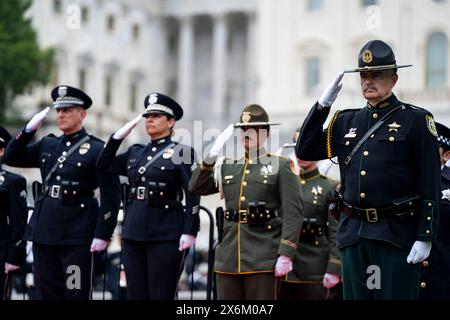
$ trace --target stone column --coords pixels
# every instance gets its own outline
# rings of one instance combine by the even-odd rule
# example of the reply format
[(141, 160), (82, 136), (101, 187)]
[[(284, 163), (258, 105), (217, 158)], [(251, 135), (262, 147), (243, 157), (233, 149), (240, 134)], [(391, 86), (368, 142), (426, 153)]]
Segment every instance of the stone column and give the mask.
[(227, 83), (227, 75), (226, 71), (227, 65), (227, 45), (229, 33), (227, 23), (227, 19), (225, 14), (219, 14), (213, 17), (213, 35), (212, 80), (213, 84), (212, 89), (212, 103), (214, 115), (221, 116), (224, 110), (224, 106)]
[(192, 91), (193, 87), (192, 85), (193, 79), (192, 81), (194, 46), (194, 39), (193, 16), (186, 16), (180, 18), (179, 50), (178, 53), (178, 98), (179, 102), (185, 110), (192, 110)]

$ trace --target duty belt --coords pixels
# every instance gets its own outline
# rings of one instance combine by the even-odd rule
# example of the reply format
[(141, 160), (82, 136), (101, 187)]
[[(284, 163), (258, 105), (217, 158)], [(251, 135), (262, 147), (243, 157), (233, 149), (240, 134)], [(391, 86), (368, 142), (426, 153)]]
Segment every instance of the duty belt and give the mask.
[(391, 206), (380, 208), (360, 208), (352, 206), (344, 202), (342, 211), (344, 215), (371, 223), (376, 223), (382, 219), (387, 219), (391, 218), (396, 219), (403, 219), (410, 218), (414, 217), (421, 207), (415, 202), (411, 202), (406, 205), (401, 207), (395, 206)]
[(65, 196), (70, 197), (93, 197), (94, 195), (94, 191), (90, 189), (79, 189), (67, 188), (67, 190), (64, 186), (58, 185), (51, 185), (48, 189), (48, 190), (46, 194), (52, 198), (59, 199)]
[[(248, 209), (244, 210), (226, 210), (225, 212), (224, 219), (229, 221), (242, 223), (247, 224), (249, 219), (254, 219), (258, 218), (261, 220), (269, 221), (274, 218), (278, 216), (278, 215), (275, 209), (265, 209), (265, 213), (253, 213), (249, 214)], [(260, 215), (257, 218), (256, 215)]]

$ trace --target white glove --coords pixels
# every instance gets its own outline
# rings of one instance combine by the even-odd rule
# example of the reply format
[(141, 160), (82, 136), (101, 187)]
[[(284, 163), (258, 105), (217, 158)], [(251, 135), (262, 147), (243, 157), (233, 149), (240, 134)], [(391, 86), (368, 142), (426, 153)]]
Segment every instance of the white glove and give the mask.
[(432, 242), (430, 241), (415, 241), (411, 250), (407, 258), (407, 262), (410, 263), (415, 264), (423, 261), (429, 256), (432, 246)]
[(5, 263), (5, 274), (10, 273), (8, 272), (13, 272), (21, 268), (20, 267), (20, 266), (15, 265), (7, 263)]
[(292, 261), (290, 257), (284, 255), (280, 255), (277, 260), (275, 268), (275, 275), (276, 277), (280, 277), (285, 275), (291, 271), (292, 271), (293, 267), (292, 265)]
[(321, 106), (325, 107), (329, 107), (333, 104), (336, 99), (338, 94), (342, 87), (341, 81), (344, 75), (344, 71), (341, 71), (333, 81), (327, 86), (322, 94), (318, 100), (318, 102)]
[(340, 278), (339, 276), (335, 274), (325, 273), (324, 277), (323, 278), (323, 287), (329, 289), (333, 287), (339, 283), (340, 282)]
[(141, 114), (138, 115), (138, 116), (124, 125), (124, 126), (114, 133), (113, 138), (117, 140), (121, 140), (128, 136), (133, 129), (135, 128), (139, 121), (143, 118)]
[(106, 249), (108, 245), (108, 241), (102, 239), (94, 238), (91, 244), (90, 251), (91, 252), (98, 252), (102, 251)]
[(191, 247), (195, 244), (196, 239), (197, 238), (193, 236), (188, 234), (184, 234), (180, 237), (179, 246), (179, 251), (183, 251)]
[(47, 116), (50, 110), (50, 107), (46, 107), (45, 109), (34, 115), (30, 121), (28, 123), (25, 128), (25, 132), (29, 133), (35, 131), (40, 128), (43, 122)]
[(211, 164), (215, 162), (218, 156), (221, 152), (225, 144), (232, 135), (233, 135), (234, 131), (234, 126), (235, 125), (231, 124), (218, 136), (213, 145), (207, 156), (204, 159), (207, 164)]

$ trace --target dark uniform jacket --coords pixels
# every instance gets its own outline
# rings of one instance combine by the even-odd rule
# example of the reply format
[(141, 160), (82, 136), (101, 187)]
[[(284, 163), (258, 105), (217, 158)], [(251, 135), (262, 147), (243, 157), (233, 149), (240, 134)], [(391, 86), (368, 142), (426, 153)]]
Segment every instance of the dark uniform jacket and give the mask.
[[(126, 199), (126, 213), (122, 238), (137, 241), (162, 241), (179, 239), (182, 234), (188, 234), (196, 236), (199, 229), (199, 198), (188, 191), (188, 185), (191, 174), (191, 168), (194, 163), (195, 152), (192, 148), (173, 142), (169, 136), (151, 142), (146, 145), (137, 144), (130, 147), (127, 152), (116, 156), (116, 152), (123, 140), (110, 139), (99, 157), (98, 164), (99, 169), (116, 174), (128, 177), (129, 187), (128, 199)], [(143, 175), (139, 174), (139, 169), (155, 156), (162, 151), (164, 152), (145, 170)], [(185, 195), (185, 208), (182, 204), (183, 190)]]
[(21, 241), (25, 230), (28, 214), (26, 198), (26, 182), (25, 178), (19, 175), (8, 172), (4, 170), (0, 167), (0, 263), (0, 272), (3, 272), (3, 267), (5, 262), (15, 265), (20, 265), (24, 262), (26, 242)]
[[(322, 127), (330, 111), (329, 107), (321, 109), (316, 102), (303, 124), (296, 148), (297, 157), (306, 160), (317, 160), (337, 156), (339, 161), (344, 199), (349, 205), (363, 209), (391, 207), (395, 205), (403, 207), (416, 203), (419, 208), (412, 217), (407, 209), (399, 218), (380, 219), (376, 222), (368, 222), (341, 214), (340, 223), (337, 238), (339, 248), (358, 241), (360, 237), (387, 241), (399, 247), (409, 250), (415, 240), (432, 241), (435, 230), (434, 221), (438, 215), (440, 199), (440, 165), (436, 131), (432, 115), (424, 109), (404, 104), (407, 108), (396, 113), (366, 141), (354, 156), (348, 166), (343, 163), (355, 145), (374, 124), (395, 107), (403, 104), (392, 94), (391, 97), (374, 107), (369, 105), (361, 109), (354, 109), (337, 112), (325, 131)], [(416, 197), (421, 196), (419, 200), (411, 201)]]
[[(231, 216), (237, 212), (248, 215), (249, 202), (265, 202), (265, 209), (272, 209), (277, 212), (277, 216), (267, 221), (264, 226), (249, 226), (247, 216), (238, 216), (238, 221), (224, 220), (223, 239), (216, 249), (215, 264), (215, 271), (221, 273), (242, 274), (268, 272), (273, 272), (278, 255), (285, 255), (293, 258), (298, 245), (299, 232), (302, 222), (303, 210), (297, 178), (290, 168), (290, 160), (276, 156), (260, 151), (261, 157), (249, 159), (245, 158), (240, 160), (226, 159), (221, 168), (222, 183), (227, 212), (225, 214)], [(212, 168), (201, 165), (195, 169), (190, 182), (190, 190), (199, 195), (208, 195), (219, 192), (214, 180)]]
[[(441, 201), (441, 210), (437, 226), (436, 237), (432, 247), (430, 255), (427, 260), (422, 262), (421, 275), (421, 287), (436, 292), (427, 292), (428, 295), (433, 298), (444, 298), (448, 299), (450, 296), (450, 167), (443, 166), (441, 180), (442, 184)], [(443, 288), (437, 291), (432, 288)], [(442, 291), (444, 295), (439, 295)]]
[[(97, 158), (105, 143), (90, 134), (88, 141), (84, 143), (63, 162), (49, 180), (47, 189), (35, 199), (35, 207), (26, 234), (26, 239), (37, 243), (49, 245), (89, 245), (94, 237), (109, 240), (115, 227), (117, 215), (120, 203), (120, 186), (118, 178), (110, 174), (99, 174), (96, 168)], [(54, 165), (75, 145), (88, 134), (84, 129), (71, 135), (57, 137), (50, 135), (34, 143), (29, 144), (35, 133), (26, 133), (23, 129), (8, 145), (4, 158), (4, 163), (18, 167), (35, 167), (40, 168), (42, 182)], [(100, 208), (97, 200), (94, 196), (94, 190), (100, 186), (101, 204)]]
[(336, 234), (338, 222), (330, 213), (328, 209), (328, 202), (330, 197), (335, 191), (338, 183), (320, 174), (318, 168), (309, 172), (301, 173), (299, 181), (301, 189), (301, 197), (303, 201), (304, 209), (304, 221), (301, 229), (298, 249), (293, 260), (293, 271), (288, 274), (283, 280), (296, 283), (318, 283), (322, 284), (323, 277), (325, 273), (341, 275), (341, 264), (339, 251), (336, 245)]

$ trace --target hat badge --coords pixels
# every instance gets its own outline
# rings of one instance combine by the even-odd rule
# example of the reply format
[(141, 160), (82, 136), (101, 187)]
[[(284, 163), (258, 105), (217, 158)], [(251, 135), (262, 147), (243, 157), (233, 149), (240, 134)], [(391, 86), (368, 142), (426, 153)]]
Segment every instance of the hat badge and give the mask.
[(249, 112), (243, 112), (242, 117), (242, 122), (246, 123), (250, 122), (251, 118), (251, 113)]
[(60, 86), (58, 89), (58, 93), (59, 97), (63, 97), (67, 95), (67, 89), (69, 89), (65, 86)]
[(149, 100), (149, 104), (152, 104), (150, 105), (157, 103), (158, 99), (158, 94), (154, 93), (152, 93), (151, 95), (150, 93)]
[(365, 63), (369, 63), (372, 62), (373, 58), (372, 53), (370, 50), (365, 50), (362, 55), (362, 59)]

